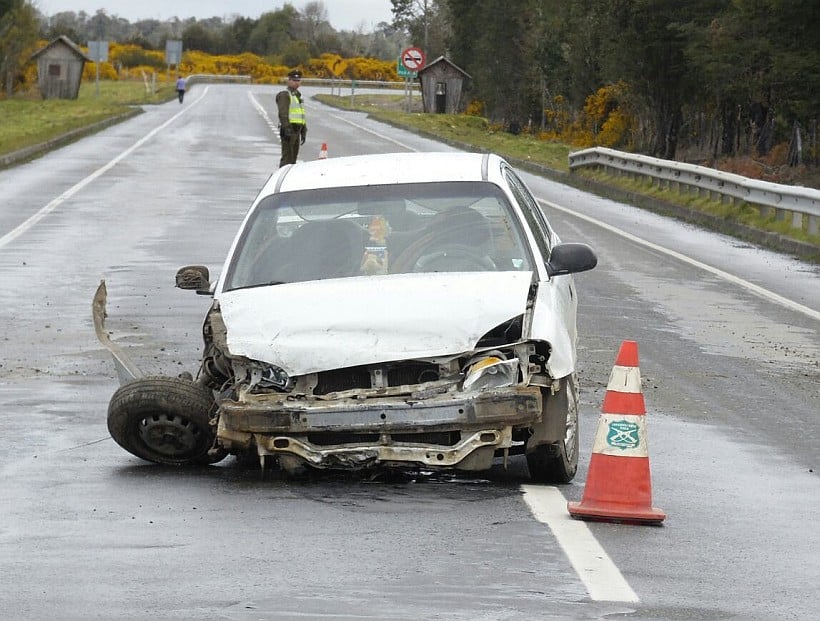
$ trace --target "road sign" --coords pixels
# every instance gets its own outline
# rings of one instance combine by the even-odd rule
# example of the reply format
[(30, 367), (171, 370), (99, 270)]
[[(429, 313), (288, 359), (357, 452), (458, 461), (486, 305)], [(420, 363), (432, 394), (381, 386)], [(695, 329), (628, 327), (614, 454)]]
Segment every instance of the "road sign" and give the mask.
[(105, 62), (108, 60), (109, 45), (109, 41), (88, 41), (89, 58), (96, 63)]
[(424, 52), (420, 49), (413, 46), (402, 51), (401, 56), (401, 63), (407, 70), (415, 72), (423, 68), (425, 63), (425, 57)]
[(179, 65), (182, 56), (183, 44), (183, 40), (166, 40), (166, 56), (165, 60), (167, 65)]
[(403, 78), (417, 78), (417, 72), (408, 70), (401, 61), (401, 58), (399, 58), (397, 64), (397, 73), (398, 77)]

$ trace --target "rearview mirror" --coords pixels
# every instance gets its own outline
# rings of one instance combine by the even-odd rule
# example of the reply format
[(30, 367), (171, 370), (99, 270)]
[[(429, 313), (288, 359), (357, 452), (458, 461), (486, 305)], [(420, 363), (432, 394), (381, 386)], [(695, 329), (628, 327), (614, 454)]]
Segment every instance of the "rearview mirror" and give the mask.
[(550, 277), (576, 273), (593, 269), (597, 264), (597, 258), (592, 248), (585, 244), (577, 243), (563, 243), (555, 245), (551, 251), (547, 267), (548, 273)]
[(188, 290), (195, 290), (199, 293), (205, 294), (210, 293), (209, 269), (205, 266), (199, 265), (192, 265), (180, 268), (177, 272), (175, 281), (178, 288)]

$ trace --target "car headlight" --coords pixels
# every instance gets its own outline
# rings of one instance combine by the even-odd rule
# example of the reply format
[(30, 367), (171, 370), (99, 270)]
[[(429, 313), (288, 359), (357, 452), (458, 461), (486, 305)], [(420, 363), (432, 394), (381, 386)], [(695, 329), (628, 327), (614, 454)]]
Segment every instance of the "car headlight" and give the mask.
[(291, 379), (286, 371), (274, 365), (268, 365), (257, 363), (248, 367), (249, 383), (249, 387), (252, 389), (257, 386), (261, 388), (275, 389), (284, 391), (291, 387)]
[(517, 358), (506, 360), (495, 355), (487, 355), (470, 362), (463, 385), (463, 390), (480, 390), (514, 385), (518, 378), (518, 368), (519, 362)]

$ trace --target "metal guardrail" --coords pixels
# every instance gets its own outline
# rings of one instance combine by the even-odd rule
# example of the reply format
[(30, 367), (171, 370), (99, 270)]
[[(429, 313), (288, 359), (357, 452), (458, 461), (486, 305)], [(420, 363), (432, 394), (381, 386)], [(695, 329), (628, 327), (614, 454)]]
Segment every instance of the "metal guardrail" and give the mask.
[[(399, 90), (409, 88), (413, 90), (420, 90), (419, 82), (414, 80), (406, 81), (357, 80), (344, 79), (322, 78), (302, 78), (301, 83), (306, 86), (326, 86), (340, 89), (344, 88), (353, 90), (366, 88), (371, 89), (376, 89)], [(285, 83), (287, 78), (283, 78), (280, 82)]]
[(600, 169), (611, 169), (633, 177), (648, 177), (660, 188), (676, 188), (681, 193), (692, 193), (723, 202), (744, 202), (758, 206), (762, 216), (767, 216), (770, 209), (774, 209), (776, 221), (785, 221), (790, 214), (793, 228), (803, 228), (803, 219), (807, 218), (807, 231), (814, 236), (820, 233), (820, 190), (798, 186), (791, 186), (756, 180), (706, 167), (622, 152), (611, 149), (598, 147), (570, 153), (569, 158), (570, 172), (582, 167), (591, 166)]
[[(325, 86), (331, 88), (331, 95), (337, 90), (340, 96), (343, 88), (348, 89), (354, 95), (357, 89), (368, 89), (403, 90), (408, 94), (412, 92), (420, 92), (420, 84), (415, 80), (399, 81), (367, 80), (359, 80), (324, 78), (302, 78), (302, 86)], [(200, 83), (252, 83), (252, 76), (246, 75), (192, 74), (186, 78), (186, 85), (190, 86)], [(288, 78), (281, 78), (280, 83), (285, 84)]]
[(206, 74), (192, 74), (186, 77), (186, 87), (201, 83), (251, 83), (253, 78), (249, 75), (228, 75)]
[[(302, 84), (308, 86), (326, 86), (336, 88), (357, 89), (355, 88), (392, 89), (396, 90), (408, 88), (419, 91), (420, 87), (418, 82), (413, 80), (407, 81), (359, 80), (324, 78), (302, 78)], [(199, 83), (252, 83), (252, 76), (246, 75), (202, 74), (192, 74), (186, 77), (186, 85), (190, 86)], [(287, 78), (281, 78), (280, 83), (286, 83)]]

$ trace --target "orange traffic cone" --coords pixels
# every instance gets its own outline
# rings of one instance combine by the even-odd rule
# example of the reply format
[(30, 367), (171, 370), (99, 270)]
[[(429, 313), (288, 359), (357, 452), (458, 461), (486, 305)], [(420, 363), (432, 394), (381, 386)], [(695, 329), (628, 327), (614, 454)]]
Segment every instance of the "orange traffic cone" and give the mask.
[(328, 155), (327, 152), (327, 145), (326, 143), (322, 143), (319, 156), (319, 159), (326, 159)]
[(662, 510), (652, 507), (650, 471), (647, 444), (645, 406), (641, 388), (637, 342), (623, 341), (611, 373), (604, 399), (589, 466), (589, 470), (582, 501), (568, 503), (568, 511), (572, 517), (600, 521), (649, 524), (659, 524), (667, 517)]

